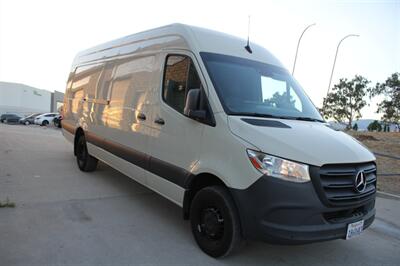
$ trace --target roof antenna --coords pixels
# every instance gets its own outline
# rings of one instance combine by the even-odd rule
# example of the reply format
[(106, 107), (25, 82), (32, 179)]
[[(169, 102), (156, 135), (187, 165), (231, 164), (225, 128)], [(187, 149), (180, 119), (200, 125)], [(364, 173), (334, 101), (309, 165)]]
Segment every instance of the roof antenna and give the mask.
[(248, 17), (248, 32), (247, 45), (244, 47), (251, 55), (252, 51), (252, 50), (249, 44), (250, 27), (250, 14)]

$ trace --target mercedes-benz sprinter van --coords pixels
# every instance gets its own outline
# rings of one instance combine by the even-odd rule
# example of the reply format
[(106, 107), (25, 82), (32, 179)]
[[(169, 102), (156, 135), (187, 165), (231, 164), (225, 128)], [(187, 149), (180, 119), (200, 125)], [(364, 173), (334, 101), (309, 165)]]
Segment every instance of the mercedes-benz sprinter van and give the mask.
[(82, 171), (94, 171), (99, 159), (183, 208), (183, 218), (190, 220), (195, 241), (204, 252), (214, 257), (221, 257), (235, 250), (243, 239), (261, 240), (283, 244), (298, 244), (342, 238), (347, 239), (359, 234), (374, 221), (377, 172), (374, 155), (349, 135), (330, 128), (298, 83), (275, 57), (263, 47), (253, 44), (246, 48), (246, 41), (223, 33), (180, 24), (174, 24), (121, 38), (79, 53), (74, 60), (69, 76), (64, 101), (63, 135), (73, 144), (78, 166)]

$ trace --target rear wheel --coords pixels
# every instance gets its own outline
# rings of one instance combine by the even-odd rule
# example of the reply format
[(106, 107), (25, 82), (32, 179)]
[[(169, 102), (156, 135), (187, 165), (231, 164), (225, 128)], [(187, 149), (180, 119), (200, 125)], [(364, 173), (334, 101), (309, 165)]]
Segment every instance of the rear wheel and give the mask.
[(26, 122), (23, 124), (28, 125), (31, 123), (29, 121), (24, 121)]
[(86, 142), (85, 137), (84, 135), (80, 135), (77, 142), (76, 147), (76, 151), (77, 163), (80, 170), (86, 172), (90, 172), (95, 170), (97, 166), (98, 160), (89, 154), (88, 151)]
[(221, 257), (226, 256), (231, 253), (240, 246), (242, 240), (240, 224), (237, 210), (232, 198), (226, 189), (221, 186), (213, 186), (204, 188), (197, 192), (192, 202), (190, 210), (190, 219), (192, 232), (197, 243), (202, 250), (207, 254), (213, 257)]

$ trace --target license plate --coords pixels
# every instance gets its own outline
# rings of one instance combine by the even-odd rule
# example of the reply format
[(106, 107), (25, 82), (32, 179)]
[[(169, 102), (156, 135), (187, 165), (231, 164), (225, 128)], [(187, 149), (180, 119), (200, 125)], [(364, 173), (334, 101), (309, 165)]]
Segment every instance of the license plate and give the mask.
[(364, 222), (363, 220), (359, 221), (354, 223), (348, 224), (346, 238), (346, 240), (352, 238), (361, 234), (363, 230)]

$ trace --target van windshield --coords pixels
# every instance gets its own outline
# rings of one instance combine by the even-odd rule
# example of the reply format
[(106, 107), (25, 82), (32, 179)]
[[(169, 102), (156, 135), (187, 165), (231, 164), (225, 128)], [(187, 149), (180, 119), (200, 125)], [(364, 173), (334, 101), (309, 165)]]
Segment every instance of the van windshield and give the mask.
[(240, 115), (305, 120), (323, 122), (323, 119), (311, 101), (299, 85), (285, 69), (275, 66), (242, 58), (218, 54), (201, 52), (200, 54), (205, 64), (206, 68), (226, 113), (229, 115)]

